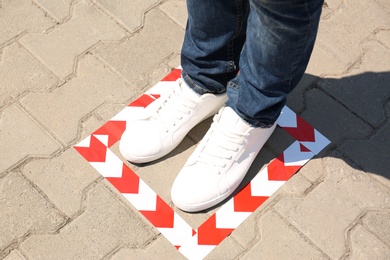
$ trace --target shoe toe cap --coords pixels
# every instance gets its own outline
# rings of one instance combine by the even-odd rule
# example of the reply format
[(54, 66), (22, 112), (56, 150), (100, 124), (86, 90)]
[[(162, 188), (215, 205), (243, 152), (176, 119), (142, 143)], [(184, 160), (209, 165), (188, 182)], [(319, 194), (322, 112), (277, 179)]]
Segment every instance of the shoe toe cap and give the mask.
[(121, 153), (124, 158), (132, 162), (139, 163), (150, 161), (154, 156), (158, 155), (161, 151), (161, 144), (160, 133), (157, 127), (153, 123), (140, 121), (142, 122), (134, 122), (133, 124), (129, 124), (128, 128), (123, 134), (120, 141), (119, 148)]
[(171, 192), (171, 197), (174, 204), (183, 211), (192, 212), (200, 211), (211, 207), (220, 202), (219, 199), (221, 195), (215, 180), (209, 178), (212, 176), (206, 172), (200, 172), (195, 169), (191, 169), (191, 171), (189, 171), (184, 167), (177, 177), (172, 187)]

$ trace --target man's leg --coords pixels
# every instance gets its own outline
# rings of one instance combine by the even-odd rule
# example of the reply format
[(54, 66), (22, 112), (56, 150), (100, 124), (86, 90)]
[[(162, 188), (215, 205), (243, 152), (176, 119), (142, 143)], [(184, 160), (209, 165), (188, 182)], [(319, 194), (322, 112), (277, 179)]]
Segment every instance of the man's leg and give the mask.
[(236, 76), (239, 68), (239, 59), (245, 39), (246, 27), (247, 19), (249, 11), (249, 4), (248, 0), (187, 0), (188, 15), (188, 19), (184, 41), (181, 56), (181, 63), (183, 70), (183, 77), (187, 84), (197, 92), (201, 94), (209, 92), (216, 93), (222, 93), (226, 91), (227, 82)]
[(248, 20), (247, 35), (246, 42), (240, 60), (240, 75), (228, 83), (228, 105), (244, 120), (257, 127), (270, 127), (277, 119), (288, 95), (299, 82), (307, 66), (315, 41), (323, 0), (250, 0), (251, 11)]
[(226, 89), (227, 82), (235, 76), (238, 70), (239, 57), (245, 38), (245, 29), (248, 11), (248, 0), (187, 0), (189, 16), (182, 52), (183, 81), (179, 80), (176, 85), (168, 94), (161, 97), (145, 110), (145, 114), (137, 120), (133, 120), (122, 136), (120, 144), (120, 151), (127, 160), (137, 163), (144, 163), (159, 159), (174, 149), (194, 126), (208, 117), (217, 113), (227, 100)]
[(172, 200), (177, 207), (190, 212), (203, 210), (212, 207), (230, 196), (240, 184), (256, 156), (275, 128), (275, 122), (285, 102), (286, 96), (297, 84), (305, 70), (313, 47), (322, 6), (322, 0), (251, 0), (247, 29), (246, 40), (240, 60), (240, 74), (228, 83), (228, 107), (222, 108), (215, 118), (211, 127), (186, 163), (173, 184), (171, 194)]

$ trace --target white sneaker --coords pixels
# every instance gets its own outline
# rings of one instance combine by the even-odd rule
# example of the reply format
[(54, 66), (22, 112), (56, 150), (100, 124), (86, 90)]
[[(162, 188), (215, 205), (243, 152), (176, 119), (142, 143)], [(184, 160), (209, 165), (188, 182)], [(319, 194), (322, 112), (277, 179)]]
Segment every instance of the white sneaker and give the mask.
[(229, 107), (223, 107), (214, 118), (214, 121), (210, 128), (182, 169), (176, 178), (172, 187), (171, 196), (173, 203), (179, 208), (188, 212), (194, 212), (203, 210), (212, 207), (225, 199), (235, 191), (245, 176), (255, 157), (274, 131), (276, 124), (269, 128), (257, 128), (250, 125), (242, 119)]
[(146, 109), (146, 115), (139, 119), (129, 122), (128, 126), (121, 138), (119, 148), (123, 157), (129, 161), (136, 163), (143, 163), (152, 161), (160, 158), (172, 151), (184, 138), (192, 128), (205, 119), (217, 113), (227, 100), (226, 93), (217, 95), (213, 94), (206, 94), (200, 95), (195, 92), (181, 79), (179, 79), (169, 95), (154, 102)]

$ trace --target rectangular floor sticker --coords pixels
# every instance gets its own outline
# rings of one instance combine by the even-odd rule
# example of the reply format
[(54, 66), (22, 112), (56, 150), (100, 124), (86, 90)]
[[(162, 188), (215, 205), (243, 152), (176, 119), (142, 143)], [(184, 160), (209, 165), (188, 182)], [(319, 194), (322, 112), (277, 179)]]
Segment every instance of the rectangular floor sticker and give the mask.
[(289, 133), (296, 141), (289, 146), (284, 152), (270, 162), (267, 167), (262, 170), (239, 192), (224, 204), (208, 219), (195, 230), (182, 218), (131, 169), (109, 149), (118, 141), (127, 127), (131, 127), (131, 118), (156, 100), (166, 94), (168, 90), (174, 86), (175, 82), (181, 75), (181, 71), (178, 67), (148, 91), (130, 104), (100, 128), (75, 146), (76, 150), (130, 202), (179, 252), (189, 259), (203, 259), (242, 223), (295, 173), (306, 163), (328, 145), (330, 141), (290, 109), (285, 106), (277, 122), (279, 126)]

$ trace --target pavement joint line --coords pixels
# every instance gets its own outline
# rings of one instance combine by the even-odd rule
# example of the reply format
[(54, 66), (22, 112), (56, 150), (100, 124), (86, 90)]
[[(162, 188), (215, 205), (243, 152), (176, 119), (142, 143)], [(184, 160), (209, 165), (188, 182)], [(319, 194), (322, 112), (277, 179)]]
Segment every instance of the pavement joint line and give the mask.
[[(42, 60), (38, 57), (33, 54), (28, 47), (23, 44), (23, 43), (18, 41), (19, 46), (26, 51), (26, 52), (29, 56), (33, 58), (33, 60), (39, 64), (43, 69), (51, 74), (51, 75), (55, 77), (58, 82), (57, 84), (60, 85), (62, 85), (67, 82), (67, 78), (63, 79), (61, 78), (52, 71), (48, 65)], [(38, 33), (28, 33), (24, 35), (31, 34), (40, 34)], [(53, 89), (56, 87), (52, 87)]]
[(168, 19), (173, 23), (184, 32), (185, 32), (185, 28), (182, 27), (178, 22), (173, 19), (172, 18), (171, 16), (159, 7), (163, 4), (162, 3), (158, 6), (158, 10)]
[(309, 238), (296, 226), (291, 222), (284, 216), (278, 212), (278, 211), (273, 208), (271, 208), (270, 211), (279, 216), (280, 219), (290, 228), (297, 234), (306, 242), (311, 246), (320, 252), (321, 252), (321, 254), (329, 259), (331, 259), (321, 248), (320, 246), (319, 246)]
[(356, 227), (360, 225), (362, 226), (362, 223), (361, 218), (365, 215), (366, 211), (366, 209), (365, 208), (347, 228), (346, 228), (344, 233), (345, 239), (344, 241), (345, 251), (342, 257), (340, 258), (345, 258), (349, 256), (353, 250), (352, 249), (352, 244), (351, 233)]
[[(361, 225), (372, 235), (376, 238), (382, 243), (388, 247), (390, 248), (390, 241), (387, 241), (378, 236), (375, 232), (371, 230), (369, 226), (366, 226), (364, 222), (362, 221), (361, 220)], [(375, 212), (381, 212), (385, 211), (389, 213), (390, 215), (390, 207), (389, 209), (377, 208), (366, 208), (364, 214), (360, 219), (363, 219), (368, 213)]]
[[(56, 154), (65, 149), (66, 146), (67, 148), (67, 144), (66, 143), (62, 143), (60, 139), (49, 129), (47, 128), (43, 122), (42, 122), (31, 113), (30, 112), (29, 110), (20, 103), (17, 103), (17, 105), (31, 120), (49, 136), (56, 144), (60, 146), (60, 147), (58, 150), (51, 154), (51, 156), (54, 154)], [(29, 155), (31, 157), (41, 157), (43, 156), (39, 156)]]
[(330, 82), (332, 81), (330, 81), (325, 78), (325, 79), (320, 81), (319, 84), (319, 90), (321, 91), (335, 102), (341, 106), (354, 116), (365, 124), (369, 126), (371, 129), (375, 130), (376, 127), (373, 125), (367, 120), (356, 112), (350, 109), (347, 105), (340, 101), (331, 93), (324, 89), (322, 84), (328, 84), (334, 87), (336, 86)]
[[(101, 63), (105, 66), (119, 78), (128, 85), (131, 85), (131, 82), (118, 72), (111, 64), (101, 57), (98, 53), (94, 52), (95, 49), (99, 47), (108, 44), (103, 42), (97, 46), (95, 46), (95, 48), (91, 50), (91, 54)], [(135, 94), (142, 91), (137, 89)], [(114, 43), (107, 43), (110, 44), (117, 44), (113, 42)], [(133, 97), (129, 98), (130, 99)], [(127, 38), (126, 36), (125, 38)]]
[(140, 25), (133, 30), (128, 29), (126, 26), (127, 25), (122, 24), (119, 20), (102, 6), (95, 0), (89, 0), (94, 6), (112, 20), (125, 31), (131, 34), (134, 34), (138, 32), (144, 27), (145, 21), (145, 17), (147, 13), (151, 10), (156, 8), (157, 7), (161, 4), (161, 0), (155, 4), (154, 4), (151, 6), (150, 6), (143, 11), (141, 16), (141, 25)]
[[(117, 199), (118, 199), (119, 203), (124, 207), (127, 212), (142, 223), (142, 226), (155, 235), (156, 235), (160, 234), (155, 232), (156, 230), (153, 225), (150, 224), (140, 213), (134, 206), (130, 203), (119, 193), (117, 191), (104, 177), (103, 178), (99, 178), (100, 182), (104, 188), (108, 191), (111, 196)], [(141, 246), (137, 246), (137, 248), (144, 248)], [(149, 244), (145, 241), (145, 245)]]
[(53, 23), (54, 21), (54, 24), (58, 24), (59, 21), (54, 17), (48, 12), (39, 4), (34, 0), (30, 2), (32, 3), (31, 4), (41, 11), (42, 12), (44, 13), (45, 17), (49, 18)]
[[(38, 194), (44, 198), (44, 199), (50, 206), (52, 208), (56, 211), (57, 211), (60, 216), (64, 219), (64, 226), (65, 224), (69, 218), (69, 216), (68, 216), (58, 208), (56, 206), (54, 202), (37, 186), (33, 181), (26, 177), (23, 173), (18, 171), (17, 173), (34, 189), (38, 192)], [(55, 233), (60, 229), (57, 229), (53, 231), (50, 233)], [(45, 234), (48, 232), (44, 232)], [(60, 226), (62, 226), (61, 224)], [(34, 233), (36, 233), (35, 231)]]

